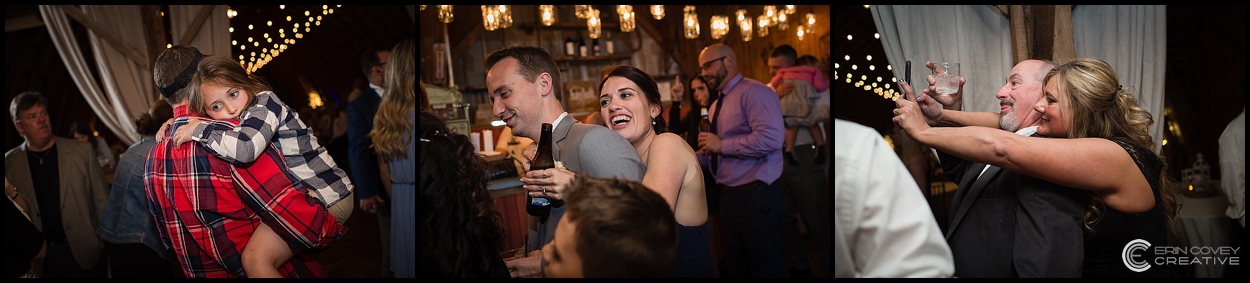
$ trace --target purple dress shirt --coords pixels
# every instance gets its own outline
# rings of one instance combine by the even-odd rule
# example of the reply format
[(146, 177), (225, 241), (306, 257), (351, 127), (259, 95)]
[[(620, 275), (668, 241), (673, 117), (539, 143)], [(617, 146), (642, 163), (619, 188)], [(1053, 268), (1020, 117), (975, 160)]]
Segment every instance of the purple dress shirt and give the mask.
[[(784, 136), (784, 121), (782, 117), (779, 98), (773, 90), (760, 82), (738, 74), (729, 80), (725, 87), (720, 101), (709, 108), (709, 119), (715, 119), (716, 107), (725, 107), (719, 113), (722, 117), (717, 122), (717, 134), (721, 139), (721, 154), (715, 178), (717, 183), (728, 186), (741, 186), (756, 180), (771, 184), (780, 177), (783, 168), (782, 151)], [(701, 164), (708, 164), (708, 157), (698, 153)]]

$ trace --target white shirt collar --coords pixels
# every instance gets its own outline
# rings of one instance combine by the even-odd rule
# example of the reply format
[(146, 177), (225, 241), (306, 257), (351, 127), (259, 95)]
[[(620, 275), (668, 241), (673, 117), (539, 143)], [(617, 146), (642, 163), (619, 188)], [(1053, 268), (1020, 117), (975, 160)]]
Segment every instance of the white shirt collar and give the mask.
[(1023, 128), (1015, 132), (1016, 134), (1028, 137), (1028, 136), (1032, 136), (1033, 134), (1037, 132), (1037, 130), (1038, 126), (1031, 126), (1029, 127)]
[(371, 83), (369, 85), (370, 89), (371, 88), (376, 92), (379, 97), (383, 97), (385, 89), (383, 87), (375, 85)]
[(556, 120), (552, 122), (552, 127), (553, 131), (558, 127), (560, 122), (564, 119), (564, 117), (568, 116), (568, 112), (563, 112), (562, 114), (555, 119)]

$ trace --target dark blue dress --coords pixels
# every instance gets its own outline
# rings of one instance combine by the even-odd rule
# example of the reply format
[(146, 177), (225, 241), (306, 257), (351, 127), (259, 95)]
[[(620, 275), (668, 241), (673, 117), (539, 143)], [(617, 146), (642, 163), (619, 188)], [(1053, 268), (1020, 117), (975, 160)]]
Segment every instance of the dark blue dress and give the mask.
[(685, 226), (678, 224), (679, 237), (677, 254), (675, 259), (671, 277), (680, 278), (714, 278), (711, 261), (708, 229), (706, 223), (699, 226)]

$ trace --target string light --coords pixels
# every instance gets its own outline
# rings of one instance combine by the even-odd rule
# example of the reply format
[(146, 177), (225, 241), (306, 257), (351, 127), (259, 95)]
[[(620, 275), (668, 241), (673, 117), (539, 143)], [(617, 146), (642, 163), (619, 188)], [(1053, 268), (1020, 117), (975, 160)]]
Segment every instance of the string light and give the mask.
[[(253, 73), (269, 63), (283, 52), (288, 51), (288, 45), (293, 45), (296, 38), (304, 38), (304, 33), (311, 33), (311, 26), (320, 26), (320, 22), (325, 19), (322, 15), (334, 13), (328, 6), (323, 4), (321, 15), (312, 15), (311, 9), (302, 11), (308, 21), (301, 23), (295, 22), (291, 15), (273, 15), (274, 13), (250, 15), (260, 17), (273, 16), (277, 19), (285, 19), (293, 34), (288, 38), (284, 28), (277, 28), (283, 24), (274, 25), (274, 20), (266, 20), (263, 25), (248, 25), (246, 31), (238, 30), (248, 34), (235, 34), (235, 27), (229, 27), (229, 31), (237, 38), (246, 37), (247, 41), (232, 40), (230, 44), (239, 47), (239, 62), (249, 73)], [(440, 20), (449, 23), (452, 18), (450, 5), (439, 5)], [(228, 15), (237, 16), (239, 12), (227, 7)], [(274, 42), (273, 31), (277, 31), (277, 37), (281, 39), (281, 44)], [(284, 6), (279, 6), (280, 14), (288, 13)], [(259, 47), (263, 40), (267, 47)], [(249, 52), (248, 44), (252, 45)], [(501, 18), (497, 20), (506, 20)], [(299, 12), (289, 11), (295, 13)]]
[[(685, 17), (684, 15), (685, 26), (684, 24), (685, 37), (689, 39), (693, 39), (698, 38), (700, 31), (700, 26), (698, 22), (697, 15), (695, 10), (695, 6), (688, 5), (684, 7)], [(749, 27), (749, 21), (748, 24)]]

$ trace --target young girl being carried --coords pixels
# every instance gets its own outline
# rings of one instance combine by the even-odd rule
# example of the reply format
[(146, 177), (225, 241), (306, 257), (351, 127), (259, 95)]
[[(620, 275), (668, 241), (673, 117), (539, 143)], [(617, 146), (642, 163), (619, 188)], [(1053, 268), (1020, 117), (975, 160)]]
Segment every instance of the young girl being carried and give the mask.
[[(212, 154), (228, 162), (241, 165), (253, 162), (271, 144), (282, 153), (291, 173), (303, 183), (313, 197), (321, 201), (341, 226), (349, 216), (354, 206), (352, 196), (353, 186), (346, 174), (334, 161), (313, 135), (312, 129), (302, 122), (295, 111), (280, 101), (263, 80), (249, 74), (236, 62), (225, 57), (211, 56), (201, 61), (189, 87), (192, 91), (188, 104), (191, 112), (236, 125), (190, 119), (188, 125), (178, 129), (172, 137), (177, 145), (194, 140)], [(286, 242), (267, 225), (261, 224), (243, 251), (243, 264), (247, 277), (280, 277), (277, 269), (294, 255)]]

